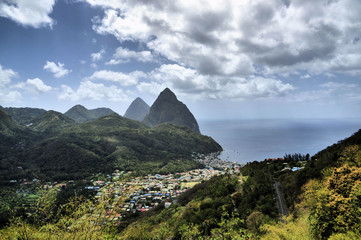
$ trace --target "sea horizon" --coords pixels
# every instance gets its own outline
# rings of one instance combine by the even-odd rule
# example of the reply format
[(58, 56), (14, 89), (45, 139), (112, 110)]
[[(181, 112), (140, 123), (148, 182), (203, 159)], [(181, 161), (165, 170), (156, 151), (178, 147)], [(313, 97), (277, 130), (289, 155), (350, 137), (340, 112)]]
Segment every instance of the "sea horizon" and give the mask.
[(210, 136), (221, 145), (224, 151), (220, 155), (221, 159), (245, 164), (254, 161), (262, 161), (267, 158), (281, 158), (286, 154), (300, 153), (313, 155), (329, 146), (350, 136), (361, 128), (361, 118), (286, 118), (252, 119), (247, 119), (199, 120), (200, 129), (202, 134)]

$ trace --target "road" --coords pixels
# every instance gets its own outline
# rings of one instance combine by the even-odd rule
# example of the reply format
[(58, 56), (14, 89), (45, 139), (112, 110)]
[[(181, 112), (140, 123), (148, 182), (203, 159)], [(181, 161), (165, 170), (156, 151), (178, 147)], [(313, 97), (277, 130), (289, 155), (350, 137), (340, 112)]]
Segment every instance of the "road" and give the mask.
[(284, 198), (281, 190), (281, 186), (280, 182), (276, 182), (274, 185), (276, 192), (277, 203), (280, 215), (283, 217), (284, 216), (288, 217), (288, 213)]

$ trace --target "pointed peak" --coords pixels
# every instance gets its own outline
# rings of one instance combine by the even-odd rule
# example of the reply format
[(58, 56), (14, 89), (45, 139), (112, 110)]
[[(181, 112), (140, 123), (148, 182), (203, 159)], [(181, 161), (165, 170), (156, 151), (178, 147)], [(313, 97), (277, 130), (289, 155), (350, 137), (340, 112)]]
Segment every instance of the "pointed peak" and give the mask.
[(174, 94), (168, 87), (164, 89), (160, 94)]
[(171, 102), (178, 101), (176, 96), (169, 88), (165, 88), (159, 95), (157, 100), (165, 100)]
[(130, 105), (126, 111), (124, 115), (124, 117), (135, 120), (142, 121), (144, 118), (149, 112), (150, 107), (144, 100), (139, 97), (137, 97)]
[(156, 100), (151, 107), (148, 115), (144, 119), (143, 121), (146, 125), (153, 126), (164, 123), (172, 123), (179, 126), (186, 126), (198, 133), (200, 133), (198, 124), (196, 120), (185, 104), (178, 100), (175, 94), (168, 88), (166, 88), (161, 92)]
[(145, 104), (145, 102), (142, 98), (138, 97), (132, 102), (144, 102)]

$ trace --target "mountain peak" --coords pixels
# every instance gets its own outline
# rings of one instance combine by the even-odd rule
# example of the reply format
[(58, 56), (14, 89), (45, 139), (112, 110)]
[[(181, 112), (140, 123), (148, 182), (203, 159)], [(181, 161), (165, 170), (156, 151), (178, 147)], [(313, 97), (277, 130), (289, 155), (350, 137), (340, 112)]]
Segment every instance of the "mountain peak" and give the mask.
[(80, 109), (89, 110), (87, 108), (82, 105), (78, 104), (74, 106), (69, 110), (74, 109)]
[(166, 88), (161, 92), (156, 100), (151, 107), (148, 115), (144, 118), (143, 122), (149, 126), (153, 126), (158, 125), (164, 123), (171, 123), (175, 125), (181, 126), (185, 126), (197, 133), (200, 133), (198, 124), (192, 113), (189, 110), (186, 105), (179, 101), (174, 93), (168, 88)]
[(162, 101), (174, 102), (178, 102), (178, 100), (176, 96), (169, 88), (165, 88), (159, 95), (157, 99), (158, 101), (158, 99)]
[(142, 121), (144, 118), (149, 112), (150, 108), (148, 104), (143, 101), (144, 100), (139, 97), (137, 97), (130, 105), (126, 111), (126, 112), (124, 115), (124, 117), (135, 120), (140, 121)]
[(79, 105), (76, 105), (71, 108), (66, 112), (63, 114), (70, 118), (76, 121), (77, 122), (85, 122), (92, 118), (92, 117), (88, 109), (83, 106), (78, 104)]

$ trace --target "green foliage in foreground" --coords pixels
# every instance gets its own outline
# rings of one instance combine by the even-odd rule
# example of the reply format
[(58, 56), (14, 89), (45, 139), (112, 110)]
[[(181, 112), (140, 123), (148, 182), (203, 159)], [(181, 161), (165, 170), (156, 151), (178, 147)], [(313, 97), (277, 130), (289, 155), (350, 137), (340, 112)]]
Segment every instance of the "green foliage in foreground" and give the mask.
[(277, 164), (253, 163), (243, 169), (244, 175), (231, 175), (227, 174), (213, 177), (208, 181), (203, 182), (186, 192), (180, 197), (178, 202), (167, 209), (161, 207), (136, 217), (118, 222), (110, 221), (103, 217), (109, 210), (106, 198), (95, 203), (80, 197), (61, 205), (62, 212), (54, 211), (54, 192), (48, 192), (41, 195), (33, 212), (32, 221), (16, 218), (9, 227), (0, 230), (0, 234), (7, 239), (58, 239), (62, 238), (83, 239), (229, 239), (361, 239), (361, 189), (361, 150), (358, 145), (346, 147), (333, 167), (325, 168), (321, 179), (311, 179), (303, 188), (299, 203), (295, 206), (294, 211), (289, 217), (279, 221), (267, 206), (272, 204), (276, 210), (274, 199), (263, 198), (262, 193), (267, 193), (267, 185), (261, 187), (269, 173), (265, 175), (260, 174), (268, 168), (277, 167)]
[(241, 188), (240, 180), (244, 178), (236, 175), (214, 176), (211, 180), (202, 183), (182, 197), (180, 202), (167, 209), (162, 207), (141, 215), (137, 218), (119, 222), (104, 218), (105, 214), (109, 214), (108, 200), (106, 196), (95, 202), (81, 198), (74, 198), (59, 207), (55, 204), (57, 197), (55, 191), (40, 191), (40, 195), (30, 218), (15, 218), (9, 226), (0, 231), (0, 235), (8, 239), (90, 239), (167, 239), (171, 238), (178, 239), (252, 239), (253, 232), (247, 229), (247, 224), (252, 224), (239, 216), (236, 211), (237, 205), (231, 196)]
[(300, 203), (296, 205), (294, 215), (287, 219), (285, 224), (273, 224), (262, 226), (267, 233), (263, 239), (361, 239), (361, 148), (357, 145), (352, 145), (345, 148), (343, 152), (339, 154), (339, 159), (330, 166), (322, 171), (323, 177), (320, 179), (313, 179), (307, 182), (303, 187)]

